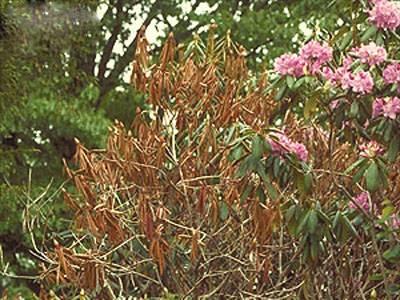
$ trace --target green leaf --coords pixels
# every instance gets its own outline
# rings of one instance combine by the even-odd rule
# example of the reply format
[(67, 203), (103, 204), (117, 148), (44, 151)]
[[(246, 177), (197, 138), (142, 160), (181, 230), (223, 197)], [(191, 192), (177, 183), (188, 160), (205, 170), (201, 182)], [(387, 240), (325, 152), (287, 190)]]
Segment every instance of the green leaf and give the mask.
[(302, 86), (302, 84), (306, 82), (306, 77), (302, 77), (296, 81), (294, 85), (293, 89), (295, 89), (295, 90)]
[(340, 218), (341, 218), (341, 212), (339, 211), (337, 211), (334, 218), (332, 226), (334, 227), (332, 228), (336, 228), (338, 226)]
[(308, 231), (310, 234), (314, 234), (316, 230), (318, 223), (318, 216), (316, 211), (314, 210), (313, 209), (310, 213), (309, 218), (308, 216), (307, 227)]
[(227, 219), (229, 214), (229, 208), (227, 204), (223, 201), (221, 201), (221, 204), (219, 208), (220, 208), (219, 211), (219, 215), (221, 220), (223, 221)]
[(382, 256), (386, 260), (393, 263), (399, 263), (400, 261), (400, 245), (398, 244), (393, 247), (385, 251)]
[(261, 186), (259, 186), (256, 191), (256, 195), (259, 199), (261, 203), (265, 204), (266, 202), (266, 196)]
[(319, 216), (326, 224), (330, 224), (330, 220), (328, 216), (329, 215), (326, 215), (323, 211), (319, 209), (320, 210), (317, 210)]
[(396, 159), (398, 153), (400, 149), (400, 137), (394, 137), (389, 145), (388, 151), (387, 153), (387, 157), (389, 162), (394, 162)]
[(309, 212), (305, 213), (301, 221), (296, 229), (296, 235), (303, 231), (303, 230), (307, 224), (308, 223), (308, 219), (310, 215), (310, 212), (312, 211), (307, 211)]
[(342, 215), (342, 220), (347, 229), (351, 230), (350, 231), (353, 235), (354, 236), (358, 236), (358, 233), (353, 225), (347, 217), (348, 216)]
[(249, 156), (245, 158), (244, 158), (239, 167), (238, 170), (235, 175), (236, 178), (240, 178), (244, 176), (248, 171), (250, 167), (250, 156)]
[(268, 194), (271, 198), (272, 200), (276, 200), (278, 197), (278, 193), (277, 191), (271, 182), (270, 178), (269, 177), (266, 172), (265, 167), (261, 162), (258, 162), (256, 169), (257, 174), (260, 176), (264, 183), (267, 189)]
[(359, 111), (359, 103), (356, 101), (355, 101), (351, 104), (350, 111), (350, 116), (352, 117), (356, 117)]
[(278, 91), (275, 97), (275, 99), (279, 101), (280, 100), (284, 97), (287, 90), (287, 85), (283, 85)]
[(264, 152), (264, 141), (259, 135), (255, 135), (253, 138), (252, 143), (252, 154), (254, 157), (260, 159)]
[(285, 218), (287, 222), (290, 222), (294, 216), (296, 209), (297, 208), (296, 205), (292, 205), (286, 212), (285, 214)]
[(379, 170), (378, 165), (374, 162), (372, 162), (369, 166), (365, 174), (366, 184), (367, 190), (371, 192), (375, 191), (377, 190), (379, 186), (381, 181), (379, 175)]
[(352, 40), (352, 32), (350, 31), (345, 34), (339, 47), (339, 50), (343, 51), (345, 49), (351, 44)]
[(347, 174), (348, 174), (353, 170), (358, 167), (361, 166), (362, 163), (366, 163), (368, 161), (364, 158), (362, 158), (358, 160), (347, 168), (344, 173)]
[(296, 177), (297, 185), (299, 192), (305, 195), (310, 193), (312, 185), (312, 175), (311, 173), (301, 174), (303, 173), (298, 173)]
[(241, 145), (236, 146), (238, 147), (233, 148), (229, 155), (229, 160), (232, 162), (234, 162), (238, 160), (242, 157), (243, 151), (243, 146)]
[(311, 244), (310, 250), (311, 257), (314, 261), (318, 258), (319, 248), (320, 248), (319, 245), (319, 241), (316, 239), (312, 239)]
[(362, 178), (369, 165), (368, 164), (368, 160), (365, 160), (365, 163), (361, 164), (359, 169), (354, 175), (352, 180), (354, 184), (355, 183), (359, 182), (361, 178)]
[(375, 36), (378, 30), (378, 28), (374, 26), (370, 26), (363, 34), (360, 40), (362, 42), (364, 42), (371, 38)]
[(310, 193), (311, 192), (313, 177), (312, 178), (312, 173), (306, 173), (304, 176), (304, 190), (306, 193)]
[(273, 165), (273, 174), (275, 178), (277, 178), (279, 174), (280, 168), (280, 159), (278, 158), (274, 158)]
[(251, 185), (247, 185), (244, 190), (240, 197), (240, 203), (243, 204), (246, 199), (247, 201), (247, 199), (252, 191), (253, 190), (253, 186)]
[(376, 36), (376, 44), (379, 46), (384, 46), (385, 44), (384, 40), (384, 36), (383, 32), (379, 31)]
[(374, 274), (370, 276), (369, 275), (369, 280), (374, 281), (380, 281), (384, 279), (384, 276), (380, 273), (376, 273), (378, 274)]
[(294, 77), (289, 75), (286, 78), (287, 86), (288, 84), (289, 89), (293, 89), (295, 82), (296, 82)]

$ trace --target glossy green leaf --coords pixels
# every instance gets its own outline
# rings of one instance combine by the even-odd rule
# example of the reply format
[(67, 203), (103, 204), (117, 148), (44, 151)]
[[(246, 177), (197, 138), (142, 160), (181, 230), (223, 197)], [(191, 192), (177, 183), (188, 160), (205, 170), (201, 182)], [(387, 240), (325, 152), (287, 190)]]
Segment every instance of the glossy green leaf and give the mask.
[(307, 228), (309, 233), (311, 234), (315, 233), (316, 229), (318, 225), (318, 216), (316, 211), (314, 210), (312, 210), (309, 215), (307, 222)]
[(400, 245), (398, 244), (393, 247), (385, 251), (382, 256), (386, 260), (393, 263), (399, 263), (400, 261)]
[(221, 201), (219, 208), (219, 215), (221, 220), (223, 221), (227, 219), (229, 214), (229, 208), (227, 204), (223, 201)]
[(400, 137), (394, 137), (390, 143), (389, 146), (387, 154), (387, 157), (390, 163), (395, 161), (400, 149)]
[(365, 173), (366, 186), (368, 190), (368, 191), (373, 192), (377, 190), (379, 188), (381, 180), (380, 181), (379, 173), (379, 169), (377, 163), (373, 162), (369, 165), (369, 166)]
[(374, 37), (378, 31), (378, 28), (372, 25), (365, 31), (361, 37), (361, 42), (365, 42), (369, 39)]

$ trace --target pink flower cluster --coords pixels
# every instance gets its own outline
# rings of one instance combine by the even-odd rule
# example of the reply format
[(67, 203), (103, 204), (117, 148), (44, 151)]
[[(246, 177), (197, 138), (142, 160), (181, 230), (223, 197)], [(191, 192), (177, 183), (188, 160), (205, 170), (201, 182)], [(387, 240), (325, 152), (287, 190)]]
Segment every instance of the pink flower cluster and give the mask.
[(304, 45), (300, 51), (300, 57), (306, 61), (308, 66), (308, 71), (312, 74), (316, 74), (320, 70), (321, 66), (331, 60), (333, 55), (333, 49), (326, 44), (321, 44), (315, 41), (311, 41)]
[[(369, 194), (368, 192), (363, 192), (353, 198), (353, 202), (350, 202), (349, 207), (351, 209), (359, 209), (359, 207), (366, 211), (370, 211)], [(356, 205), (357, 203), (358, 205), (358, 206)]]
[(377, 1), (375, 0), (373, 8), (369, 12), (369, 19), (376, 27), (386, 29), (392, 30), (396, 30), (400, 25), (400, 5), (393, 1), (385, 0), (381, 0)]
[(383, 117), (389, 118), (393, 120), (396, 119), (397, 115), (400, 114), (400, 99), (396, 97), (390, 98), (392, 97), (388, 97), (384, 98), (378, 98), (374, 101), (372, 109), (372, 117), (385, 116)]
[(359, 71), (356, 73), (352, 73), (348, 72), (344, 74), (341, 81), (342, 87), (344, 89), (351, 89), (353, 92), (362, 94), (366, 94), (371, 92), (374, 86), (374, 82), (370, 72), (366, 71)]
[(375, 156), (381, 155), (384, 153), (384, 149), (383, 148), (378, 142), (374, 141), (370, 141), (367, 143), (365, 143), (359, 146), (360, 151), (360, 156), (371, 159), (377, 157)]
[(280, 133), (279, 134), (275, 134), (276, 139), (278, 140), (273, 139), (269, 139), (269, 142), (271, 146), (273, 154), (280, 156), (282, 156), (289, 153), (294, 154), (299, 160), (303, 161), (307, 161), (308, 159), (308, 152), (304, 144), (298, 142), (294, 142), (288, 137), (284, 134)]
[(377, 65), (384, 62), (387, 58), (387, 53), (385, 49), (385, 48), (378, 46), (374, 43), (373, 42), (369, 44), (361, 46), (360, 48), (357, 48), (353, 50), (353, 54), (360, 59), (361, 62), (370, 66)]
[(320, 70), (321, 66), (332, 59), (333, 49), (326, 44), (321, 44), (315, 41), (311, 41), (303, 46), (300, 51), (300, 55), (294, 54), (284, 54), (276, 59), (274, 66), (276, 72), (282, 75), (290, 75), (296, 77), (302, 76), (306, 71), (312, 74), (316, 74)]
[(281, 75), (288, 75), (296, 77), (301, 77), (304, 73), (305, 62), (302, 58), (295, 54), (283, 54), (283, 55), (277, 58), (275, 62), (275, 71)]
[(370, 72), (366, 71), (359, 71), (356, 73), (352, 73), (351, 68), (353, 61), (350, 57), (345, 58), (342, 66), (338, 68), (334, 71), (327, 67), (322, 69), (321, 75), (332, 84), (336, 86), (340, 84), (343, 89), (351, 89), (354, 93), (366, 94), (371, 92), (374, 86), (374, 82)]
[(331, 82), (331, 84), (336, 85), (334, 86), (340, 85), (342, 84), (342, 80), (346, 74), (350, 73), (351, 63), (352, 65), (353, 61), (351, 57), (348, 57), (344, 59), (343, 64), (340, 68), (339, 66), (334, 72), (331, 68), (327, 67), (322, 68), (321, 75), (327, 80)]
[(383, 77), (386, 84), (391, 84), (395, 83), (400, 84), (400, 63), (396, 62), (389, 65), (384, 69), (383, 73)]

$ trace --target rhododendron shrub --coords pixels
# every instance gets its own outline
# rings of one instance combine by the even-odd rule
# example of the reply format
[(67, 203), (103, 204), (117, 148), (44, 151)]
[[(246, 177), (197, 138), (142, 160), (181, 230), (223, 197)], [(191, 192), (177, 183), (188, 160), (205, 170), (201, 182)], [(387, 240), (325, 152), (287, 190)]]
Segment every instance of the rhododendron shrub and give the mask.
[(149, 55), (147, 42), (141, 32), (132, 66), (132, 85), (147, 97), (147, 108), (138, 112), (131, 128), (125, 128), (119, 121), (111, 128), (106, 150), (89, 150), (77, 141), (76, 165), (65, 165), (66, 173), (77, 189), (64, 192), (65, 200), (74, 214), (71, 234), (59, 238), (39, 255), (44, 262), (42, 272), (43, 300), (52, 287), (61, 295), (71, 295), (80, 291), (96, 299), (113, 299), (119, 296), (149, 296), (174, 295), (185, 298), (259, 298), (330, 299), (397, 298), (400, 292), (399, 212), (400, 208), (400, 147), (399, 42), (397, 34), (399, 11), (393, 1), (360, 1), (354, 25), (348, 32), (340, 28), (332, 35), (318, 34), (295, 53), (286, 53), (276, 59), (273, 70), (253, 78), (246, 68), (246, 51), (229, 37), (216, 39), (211, 28), (206, 45), (197, 37), (188, 46), (177, 46), (173, 34), (169, 36), (158, 59)]

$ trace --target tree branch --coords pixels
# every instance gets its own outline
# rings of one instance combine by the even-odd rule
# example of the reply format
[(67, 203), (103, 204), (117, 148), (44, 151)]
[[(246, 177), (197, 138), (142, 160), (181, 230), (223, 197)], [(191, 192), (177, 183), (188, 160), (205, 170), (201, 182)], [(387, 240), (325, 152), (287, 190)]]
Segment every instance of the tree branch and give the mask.
[[(137, 33), (134, 39), (130, 44), (125, 52), (116, 63), (114, 68), (110, 73), (108, 77), (104, 78), (100, 87), (100, 93), (99, 97), (96, 102), (94, 108), (96, 111), (100, 107), (101, 103), (106, 95), (115, 85), (118, 81), (118, 78), (124, 70), (129, 63), (131, 62), (136, 49), (138, 35)], [(153, 5), (147, 17), (142, 24), (142, 27), (147, 27), (156, 16), (158, 12), (159, 8), (158, 7), (162, 0), (157, 0)]]
[(122, 21), (123, 17), (122, 8), (122, 0), (118, 0), (116, 4), (117, 14), (116, 12), (115, 22), (116, 22), (112, 30), (110, 38), (107, 41), (105, 46), (104, 47), (102, 52), (103, 54), (99, 63), (99, 65), (97, 77), (99, 81), (100, 85), (104, 79), (104, 77), (106, 70), (107, 63), (108, 63), (112, 54), (112, 51), (117, 40), (118, 36), (121, 31), (122, 27)]

